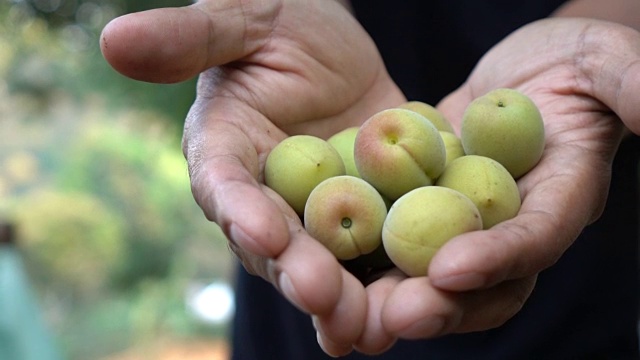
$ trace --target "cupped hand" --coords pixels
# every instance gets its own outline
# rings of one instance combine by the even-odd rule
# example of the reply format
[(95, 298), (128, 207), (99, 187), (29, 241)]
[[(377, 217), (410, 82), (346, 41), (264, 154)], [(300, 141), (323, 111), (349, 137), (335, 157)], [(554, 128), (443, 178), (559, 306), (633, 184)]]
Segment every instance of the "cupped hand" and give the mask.
[(208, 218), (220, 225), (229, 240), (230, 247), (249, 271), (273, 283), (293, 304), (313, 316), (319, 331), (319, 341), (329, 354), (348, 353), (361, 334), (366, 322), (367, 302), (364, 286), (340, 265), (329, 252), (305, 232), (298, 216), (278, 195), (263, 185), (264, 162), (270, 150), (286, 136), (301, 133), (311, 134), (325, 138), (343, 128), (360, 123), (377, 111), (400, 104), (405, 98), (389, 77), (373, 42), (348, 11), (336, 1), (246, 1), (234, 0), (212, 1), (203, 0), (189, 7), (153, 10), (124, 16), (109, 23), (102, 32), (101, 45), (104, 56), (115, 69), (133, 79), (163, 83), (182, 81), (200, 74), (196, 99), (186, 121), (183, 139), (183, 149), (188, 162), (194, 197)]
[[(518, 89), (532, 98), (540, 108), (545, 123), (546, 146), (542, 159), (534, 169), (517, 182), (524, 202), (517, 216), (488, 230), (464, 234), (453, 239), (438, 252), (430, 264), (429, 277), (385, 279), (383, 284), (369, 286), (370, 299), (369, 313), (379, 313), (379, 323), (365, 328), (364, 335), (360, 340), (368, 349), (380, 339), (405, 338), (428, 338), (450, 333), (477, 331), (500, 326), (520, 310), (535, 285), (537, 274), (555, 263), (585, 227), (599, 217), (606, 201), (611, 175), (611, 164), (626, 126), (637, 135), (640, 131), (640, 35), (637, 31), (611, 23), (581, 19), (547, 19), (527, 25), (512, 34), (486, 54), (463, 85), (437, 105), (458, 128), (464, 110), (471, 100), (495, 88), (506, 87)], [(373, 300), (382, 295), (385, 301)]]

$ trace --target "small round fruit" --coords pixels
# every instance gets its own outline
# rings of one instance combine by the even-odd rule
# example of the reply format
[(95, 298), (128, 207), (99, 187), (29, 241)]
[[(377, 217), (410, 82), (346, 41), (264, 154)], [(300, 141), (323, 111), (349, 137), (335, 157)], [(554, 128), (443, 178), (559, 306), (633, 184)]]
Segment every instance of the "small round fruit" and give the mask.
[(516, 179), (528, 172), (539, 162), (544, 149), (545, 137), (543, 119), (537, 106), (529, 97), (516, 90), (504, 88), (499, 88), (477, 98), (469, 104), (463, 115), (461, 131), (461, 140), (466, 154), (487, 156), (501, 163), (511, 174)]
[(435, 126), (423, 116), (415, 112), (399, 108), (392, 108), (376, 113), (362, 124), (355, 139), (354, 152), (355, 163), (361, 177), (375, 187), (379, 192), (393, 201), (407, 192), (420, 186), (431, 185), (444, 169), (446, 154), (443, 140)]
[(324, 180), (331, 177), (345, 174), (345, 169), (342, 159), (337, 151), (326, 141), (318, 137), (307, 135), (295, 135), (285, 139), (273, 148), (266, 160), (264, 173), (265, 179), (265, 184), (279, 194), (298, 214), (302, 215), (308, 196), (317, 185)]
[(454, 129), (450, 123), (438, 109), (424, 102), (418, 101), (409, 101), (399, 106), (399, 108), (402, 108), (414, 111), (422, 115), (428, 119), (439, 131), (443, 131), (447, 132), (454, 133)]
[(306, 204), (304, 215), (304, 226), (308, 233), (320, 242), (335, 255), (337, 259), (344, 260), (353, 259), (361, 255), (371, 253), (381, 245), (381, 233), (383, 224), (387, 214), (387, 208), (383, 199), (374, 187), (358, 177), (346, 175), (330, 178), (320, 183), (311, 193)]
[(520, 209), (521, 203), (520, 194), (516, 182), (507, 170), (498, 162), (488, 157), (473, 155), (467, 155), (452, 161), (435, 184), (456, 190), (464, 194), (472, 200), (480, 212), (483, 222), (483, 228), (488, 229), (501, 222), (515, 217)]
[(455, 159), (465, 155), (460, 138), (453, 133), (444, 131), (440, 131), (440, 134), (444, 142), (446, 155), (445, 170), (449, 163)]
[(382, 234), (383, 244), (388, 256), (398, 268), (410, 276), (426, 276), (431, 259), (440, 248), (453, 237), (468, 232), (482, 229), (482, 223), (481, 216), (477, 208), (469, 198), (455, 190), (438, 186), (425, 186), (411, 191), (397, 200), (390, 209), (384, 224)]
[(354, 156), (354, 148), (355, 138), (360, 127), (349, 127), (331, 136), (327, 141), (330, 144), (336, 149), (341, 156), (345, 165), (346, 175), (360, 177), (355, 165)]

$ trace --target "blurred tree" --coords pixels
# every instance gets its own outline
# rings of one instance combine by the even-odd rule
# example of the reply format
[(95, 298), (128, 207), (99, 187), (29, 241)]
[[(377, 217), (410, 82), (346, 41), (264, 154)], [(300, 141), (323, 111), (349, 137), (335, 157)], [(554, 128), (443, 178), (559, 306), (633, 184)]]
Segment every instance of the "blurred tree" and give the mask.
[(62, 153), (61, 168), (57, 175), (59, 188), (95, 194), (110, 208), (117, 209), (126, 222), (126, 251), (121, 255), (125, 258), (117, 274), (119, 283), (126, 288), (148, 277), (161, 278), (167, 276), (172, 258), (186, 233), (193, 230), (194, 206), (189, 190), (184, 159), (178, 151), (180, 142), (169, 140), (172, 127), (159, 124), (157, 114), (138, 111), (125, 112), (121, 117), (99, 121), (90, 121), (83, 124), (82, 136)]
[(54, 26), (59, 26), (74, 23), (88, 15), (98, 7), (107, 7), (113, 9), (121, 14), (146, 10), (155, 8), (166, 7), (184, 6), (192, 3), (192, 1), (186, 0), (83, 0), (24, 0), (17, 2), (24, 6), (36, 16), (41, 17)]
[[(4, 78), (11, 92), (28, 94), (41, 111), (45, 111), (50, 102), (55, 101), (54, 95), (62, 88), (79, 99), (95, 93), (105, 94), (114, 106), (156, 110), (165, 115), (164, 119), (180, 125), (195, 97), (195, 78), (176, 84), (153, 84), (132, 80), (117, 73), (106, 63), (99, 49), (99, 34), (108, 21), (121, 14), (163, 6), (177, 6), (189, 3), (177, 0), (132, 1), (42, 0), (19, 0), (15, 2), (0, 2), (0, 77)], [(179, 137), (181, 133), (177, 130), (173, 136)]]
[(193, 100), (195, 79), (172, 85), (156, 85), (133, 81), (114, 72), (102, 58), (98, 44), (99, 32), (111, 18), (123, 13), (151, 7), (181, 5), (177, 3), (49, 0), (0, 0), (0, 117), (3, 129), (0, 133), (0, 216), (7, 214), (17, 222), (24, 237), (25, 264), (35, 280), (58, 338), (62, 339), (69, 359), (97, 358), (148, 339), (203, 334), (220, 336), (221, 332), (205, 328), (187, 312), (184, 301), (185, 291), (192, 281), (230, 280), (232, 260), (220, 229), (206, 220), (191, 197), (185, 161), (180, 150), (181, 124)]
[(19, 226), (20, 244), (28, 261), (40, 268), (36, 281), (57, 289), (76, 301), (80, 298), (93, 299), (108, 285), (109, 276), (123, 259), (125, 239), (123, 231), (124, 219), (112, 210), (105, 207), (100, 200), (86, 193), (64, 193), (48, 190), (38, 190), (22, 198), (15, 208), (14, 219)]

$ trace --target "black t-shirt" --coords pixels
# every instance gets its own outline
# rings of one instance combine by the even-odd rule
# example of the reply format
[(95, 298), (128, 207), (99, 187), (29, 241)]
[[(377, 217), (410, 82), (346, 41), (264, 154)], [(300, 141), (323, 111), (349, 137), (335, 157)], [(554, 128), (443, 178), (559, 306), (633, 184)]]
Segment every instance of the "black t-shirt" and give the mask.
[(415, 99), (434, 104), (461, 84), (484, 53), (518, 27), (537, 19), (545, 18), (565, 1), (553, 0), (529, 0), (525, 1), (499, 0), (484, 1), (480, 0), (404, 0), (400, 1), (380, 0), (351, 0), (356, 16), (377, 44), (391, 76), (409, 99)]
[[(638, 294), (637, 185), (638, 141), (633, 138), (622, 144), (614, 163), (614, 175), (607, 205), (603, 215), (597, 222), (588, 227), (555, 265), (540, 274), (536, 287), (520, 312), (503, 326), (489, 331), (447, 336), (432, 340), (400, 341), (390, 350), (382, 355), (371, 357), (353, 352), (347, 359), (564, 359), (638, 359)], [(377, 43), (391, 75), (408, 98), (435, 103), (462, 83), (480, 57), (492, 46), (517, 27), (548, 15), (563, 2), (542, 0), (518, 1), (496, 0), (389, 1), (353, 0), (353, 5), (357, 16)], [(310, 318), (286, 302), (270, 285), (260, 278), (249, 275), (239, 267), (236, 288), (237, 305), (233, 329), (233, 360), (268, 359), (286, 360), (329, 359), (318, 347)]]

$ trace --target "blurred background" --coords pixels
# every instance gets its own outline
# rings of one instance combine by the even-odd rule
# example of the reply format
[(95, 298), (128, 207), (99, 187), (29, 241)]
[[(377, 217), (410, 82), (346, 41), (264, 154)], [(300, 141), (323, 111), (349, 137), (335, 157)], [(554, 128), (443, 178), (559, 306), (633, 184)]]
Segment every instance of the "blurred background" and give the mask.
[(187, 5), (183, 0), (0, 0), (0, 218), (6, 243), (0, 244), (0, 352), (19, 354), (18, 343), (26, 338), (32, 347), (49, 350), (52, 359), (159, 359), (227, 359), (226, 339), (229, 319), (233, 315), (232, 258), (220, 229), (206, 220), (191, 196), (186, 165), (179, 146), (183, 120), (194, 97), (194, 80), (174, 85), (154, 85), (130, 80), (114, 72), (101, 57), (98, 41), (100, 31), (109, 20), (124, 13), (159, 7)]

